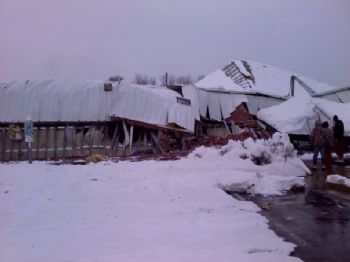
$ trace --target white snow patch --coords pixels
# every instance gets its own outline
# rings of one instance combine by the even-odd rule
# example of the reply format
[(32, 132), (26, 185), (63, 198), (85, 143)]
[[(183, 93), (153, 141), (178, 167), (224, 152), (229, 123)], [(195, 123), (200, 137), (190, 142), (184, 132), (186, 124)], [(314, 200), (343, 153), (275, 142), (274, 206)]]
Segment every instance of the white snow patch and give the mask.
[[(283, 97), (288, 95), (290, 91), (290, 80), (293, 75), (297, 76), (316, 92), (322, 92), (332, 90), (335, 88), (330, 85), (301, 75), (287, 70), (253, 61), (246, 60), (246, 61), (250, 68), (252, 74), (246, 70), (241, 60), (233, 60), (242, 73), (247, 76), (253, 75), (255, 82), (248, 80), (252, 87), (249, 90), (238, 85), (221, 70), (217, 70), (196, 83), (195, 85), (201, 88), (208, 89), (213, 89), (229, 91), (254, 92), (259, 92)], [(302, 96), (308, 94), (297, 82), (295, 85), (295, 96)]]
[[(263, 90), (268, 91), (277, 95), (284, 96), (288, 95), (290, 91), (290, 81), (292, 74), (298, 77), (314, 90), (315, 92), (319, 92), (326, 91), (334, 89), (334, 87), (328, 84), (324, 83), (318, 81), (294, 72), (276, 67), (274, 66), (247, 60), (248, 63), (252, 71), (252, 73), (255, 79), (255, 85), (257, 90)], [(304, 96), (308, 94), (297, 82), (295, 85), (295, 96)]]
[(242, 87), (241, 87), (234, 82), (230, 77), (227, 77), (225, 73), (221, 70), (217, 70), (212, 73), (196, 83), (196, 86), (201, 88), (213, 90), (230, 91), (242, 91)]
[(337, 184), (345, 186), (349, 188), (350, 188), (350, 179), (343, 176), (339, 176), (341, 175), (333, 174), (335, 175), (331, 175), (327, 176), (326, 182), (329, 183)]
[[(227, 146), (220, 148), (199, 148), (186, 158), (176, 161), (159, 162), (155, 161), (106, 163), (91, 164), (84, 166), (53, 166), (43, 162), (0, 164), (0, 173), (0, 252), (3, 261), (31, 262), (62, 261), (231, 261), (301, 261), (289, 255), (296, 245), (284, 241), (268, 228), (268, 220), (256, 212), (260, 209), (251, 202), (237, 200), (228, 195), (221, 189), (240, 186), (255, 194), (281, 194), (295, 184), (302, 184), (307, 168), (291, 149), (286, 135), (276, 134), (271, 140), (254, 142), (248, 141), (243, 143), (231, 141)], [(251, 160), (251, 156), (260, 154), (265, 152), (271, 155), (271, 163), (261, 166), (255, 165)], [(249, 158), (241, 159), (242, 154), (246, 154)]]

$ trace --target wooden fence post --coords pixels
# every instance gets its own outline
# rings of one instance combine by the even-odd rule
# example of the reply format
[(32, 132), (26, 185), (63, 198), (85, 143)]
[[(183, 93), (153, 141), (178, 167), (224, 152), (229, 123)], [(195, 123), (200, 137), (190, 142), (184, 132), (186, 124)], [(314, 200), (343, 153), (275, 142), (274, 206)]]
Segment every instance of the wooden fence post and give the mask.
[(36, 130), (37, 134), (36, 132), (36, 157), (35, 157), (37, 161), (39, 159), (39, 155), (40, 143), (40, 127), (37, 127)]
[(57, 159), (57, 139), (58, 133), (57, 135), (58, 129), (57, 125), (54, 129), (54, 142), (53, 140), (54, 144), (54, 159)]
[(45, 129), (45, 158), (48, 159), (48, 154), (49, 138), (49, 133), (50, 129), (51, 128), (47, 127)]
[(1, 137), (2, 143), (2, 156), (1, 160), (4, 161), (5, 161), (6, 157), (6, 153), (7, 141), (7, 134), (5, 126), (3, 129), (2, 127), (2, 139)]

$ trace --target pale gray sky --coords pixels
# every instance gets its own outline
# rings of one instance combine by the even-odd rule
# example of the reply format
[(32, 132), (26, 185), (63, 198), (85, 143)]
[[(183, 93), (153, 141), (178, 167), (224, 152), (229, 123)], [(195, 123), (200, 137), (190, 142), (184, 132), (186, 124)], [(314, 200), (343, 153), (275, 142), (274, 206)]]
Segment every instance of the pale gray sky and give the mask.
[(0, 80), (63, 78), (90, 79), (105, 79), (112, 75), (120, 74), (130, 79), (138, 72), (158, 76), (166, 71), (176, 74), (207, 74), (223, 66), (234, 59), (249, 59), (288, 69), (336, 86), (350, 86), (350, 0), (185, 0), (124, 0), (0, 0)]

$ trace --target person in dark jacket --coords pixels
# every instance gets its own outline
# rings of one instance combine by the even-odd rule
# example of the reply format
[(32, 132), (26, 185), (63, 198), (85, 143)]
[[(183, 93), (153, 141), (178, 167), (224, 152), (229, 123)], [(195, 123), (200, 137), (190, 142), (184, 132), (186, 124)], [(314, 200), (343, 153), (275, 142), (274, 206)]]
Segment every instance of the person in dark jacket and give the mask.
[(344, 127), (343, 122), (339, 119), (337, 115), (334, 115), (333, 119), (334, 123), (333, 129), (334, 139), (335, 153), (336, 151), (337, 157), (336, 162), (341, 163), (345, 162), (344, 161)]
[(332, 167), (332, 156), (331, 156), (333, 145), (334, 138), (333, 137), (333, 133), (331, 129), (330, 130), (329, 125), (327, 121), (326, 121), (322, 123), (322, 128), (324, 129), (325, 133), (326, 142), (325, 147), (325, 166), (328, 170), (329, 169)]
[(321, 123), (318, 119), (315, 123), (315, 126), (311, 132), (310, 138), (310, 142), (313, 147), (313, 165), (312, 169), (316, 169), (317, 165), (317, 160), (319, 152), (321, 154), (321, 158), (322, 168), (325, 168), (324, 163), (324, 156), (326, 141), (326, 137), (325, 132), (321, 125)]

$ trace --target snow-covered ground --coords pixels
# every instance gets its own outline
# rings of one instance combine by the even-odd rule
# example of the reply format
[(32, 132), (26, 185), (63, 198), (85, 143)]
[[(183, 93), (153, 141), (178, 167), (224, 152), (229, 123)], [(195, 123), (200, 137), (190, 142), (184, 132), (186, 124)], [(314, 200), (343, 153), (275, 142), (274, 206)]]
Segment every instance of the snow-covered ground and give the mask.
[[(285, 135), (277, 134), (270, 141), (259, 141), (247, 140), (243, 143), (231, 141), (228, 145), (222, 148), (198, 148), (187, 157), (177, 161), (109, 162), (79, 166), (64, 165), (56, 166), (41, 162), (0, 164), (0, 260), (8, 262), (19, 261), (31, 262), (66, 261), (251, 261), (301, 261), (289, 255), (296, 245), (284, 241), (268, 228), (268, 221), (259, 213), (259, 208), (251, 202), (237, 200), (225, 193), (222, 189), (246, 190), (251, 193), (272, 194), (281, 194), (294, 185), (302, 185), (307, 169), (300, 158), (296, 157)], [(260, 157), (272, 163), (264, 165), (257, 165), (252, 162)]]

